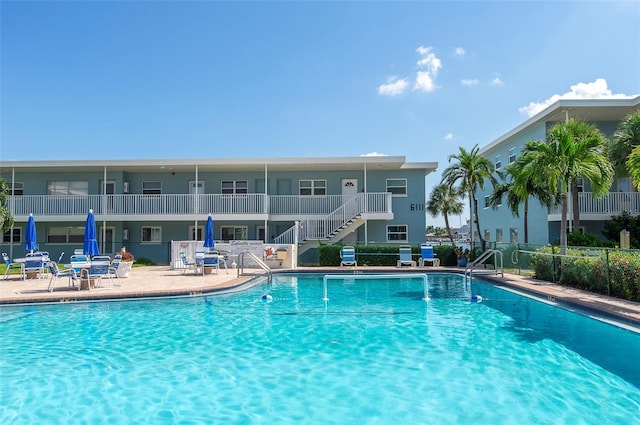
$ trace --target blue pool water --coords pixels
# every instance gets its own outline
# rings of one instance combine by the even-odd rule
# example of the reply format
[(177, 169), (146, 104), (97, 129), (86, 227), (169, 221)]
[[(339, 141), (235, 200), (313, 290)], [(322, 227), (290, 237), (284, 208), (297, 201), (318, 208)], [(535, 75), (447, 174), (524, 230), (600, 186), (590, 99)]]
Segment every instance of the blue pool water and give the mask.
[[(423, 281), (418, 279), (328, 281), (328, 301), (323, 301), (322, 275), (276, 276), (272, 285), (260, 284), (244, 292), (231, 295), (155, 300), (2, 307), (0, 313), (0, 424), (157, 424), (502, 424), (523, 423), (550, 424), (640, 424), (640, 334), (604, 323), (475, 281), (469, 287), (458, 275), (429, 275), (429, 302), (423, 300)], [(470, 302), (472, 294), (481, 294), (483, 303)], [(261, 299), (268, 293), (271, 303)]]

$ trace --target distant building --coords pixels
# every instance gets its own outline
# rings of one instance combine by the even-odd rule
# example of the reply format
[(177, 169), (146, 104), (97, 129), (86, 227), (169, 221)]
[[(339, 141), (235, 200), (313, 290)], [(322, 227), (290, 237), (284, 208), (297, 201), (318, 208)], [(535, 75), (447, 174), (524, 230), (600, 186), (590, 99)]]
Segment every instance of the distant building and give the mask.
[[(623, 118), (640, 108), (640, 95), (633, 98), (619, 99), (560, 100), (499, 138), (480, 149), (480, 153), (495, 165), (497, 171), (516, 160), (526, 142), (534, 139), (544, 140), (549, 129), (559, 122), (572, 118), (579, 118), (596, 125), (606, 137), (611, 137)], [(594, 197), (586, 180), (580, 180), (578, 184), (581, 228), (579, 230), (600, 235), (605, 221), (625, 211), (635, 214), (640, 214), (640, 196), (628, 176), (617, 176), (608, 195), (603, 198)], [(514, 217), (505, 202), (495, 210), (488, 205), (492, 189), (491, 184), (487, 184), (485, 190), (477, 192), (480, 223), (484, 239), (491, 242), (504, 243), (524, 243), (523, 214), (522, 205), (520, 209), (520, 217)], [(541, 206), (537, 200), (532, 198), (529, 203), (528, 226), (529, 244), (547, 244), (559, 239), (561, 214), (560, 207), (555, 207), (550, 210)], [(572, 217), (569, 210), (569, 222)]]

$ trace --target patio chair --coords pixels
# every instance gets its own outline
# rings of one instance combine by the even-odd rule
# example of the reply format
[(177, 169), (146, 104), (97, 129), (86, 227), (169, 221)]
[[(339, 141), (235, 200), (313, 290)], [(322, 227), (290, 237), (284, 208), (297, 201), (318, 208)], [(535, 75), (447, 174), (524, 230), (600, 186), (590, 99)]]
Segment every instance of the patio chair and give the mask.
[(48, 262), (48, 256), (45, 261), (45, 257), (41, 255), (33, 255), (31, 256), (27, 256), (24, 264), (23, 271), (23, 279), (36, 277), (39, 278), (43, 278), (45, 266)]
[(121, 262), (122, 256), (120, 255), (115, 255), (109, 266), (108, 271), (109, 275), (117, 277), (118, 282), (120, 277), (118, 273), (118, 268)]
[(226, 274), (229, 274), (228, 269), (227, 262), (224, 254), (216, 250), (212, 250), (210, 254), (214, 254), (218, 255), (218, 258), (219, 266), (225, 268)]
[(210, 272), (215, 269), (217, 275), (219, 269), (220, 263), (219, 258), (220, 258), (219, 254), (210, 253), (206, 253), (203, 258), (202, 269), (203, 276), (208, 271)]
[(94, 282), (94, 287), (102, 287), (102, 279), (104, 278), (108, 279), (109, 288), (112, 288), (112, 275), (108, 272), (111, 265), (111, 259), (107, 256), (95, 256), (91, 261), (89, 269), (83, 268), (80, 274), (81, 279), (87, 281), (87, 286), (90, 290), (91, 282)]
[(416, 262), (412, 258), (411, 246), (407, 245), (400, 245), (399, 248), (399, 259), (397, 262), (397, 267), (401, 267), (407, 265), (412, 267), (416, 267)]
[(196, 270), (196, 265), (195, 261), (190, 261), (187, 257), (185, 252), (181, 250), (180, 254), (181, 260), (183, 264), (182, 270), (182, 274), (185, 274), (188, 270), (193, 269), (195, 274)]
[(89, 269), (91, 264), (90, 259), (87, 255), (83, 254), (75, 254), (70, 257), (70, 264), (72, 268), (76, 271), (76, 273), (80, 274), (82, 269), (86, 268)]
[(344, 246), (340, 253), (341, 261), (340, 266), (352, 266), (357, 267), (357, 263), (355, 255), (355, 248), (352, 246)]
[(440, 260), (435, 256), (433, 248), (431, 245), (425, 243), (421, 243), (421, 257), (418, 262), (419, 267), (423, 267), (427, 264), (430, 264), (435, 267), (440, 267)]
[(60, 269), (55, 261), (52, 261), (47, 265), (51, 275), (50, 281), (48, 287), (49, 292), (53, 292), (53, 289), (57, 280), (57, 279), (67, 277), (68, 279), (68, 286), (76, 286), (79, 291), (80, 289), (80, 283), (76, 272), (72, 267)]
[(9, 258), (8, 254), (3, 252), (2, 254), (3, 260), (4, 261), (6, 266), (6, 270), (4, 275), (4, 279), (8, 278), (10, 272), (16, 270), (20, 272), (20, 276), (24, 281), (24, 263), (15, 262), (11, 262)]

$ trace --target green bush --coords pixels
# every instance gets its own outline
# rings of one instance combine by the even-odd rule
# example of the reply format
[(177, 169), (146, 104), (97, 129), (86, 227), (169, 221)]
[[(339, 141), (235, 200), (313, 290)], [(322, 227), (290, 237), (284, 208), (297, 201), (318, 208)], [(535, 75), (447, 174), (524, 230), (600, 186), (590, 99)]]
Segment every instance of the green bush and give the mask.
[(532, 264), (536, 278), (552, 282), (559, 282), (564, 285), (633, 301), (640, 302), (640, 255), (636, 252), (605, 249), (588, 251), (575, 249), (567, 249), (566, 253), (567, 257), (562, 258), (543, 254), (553, 252), (558, 253), (558, 248), (545, 247), (538, 250), (539, 254), (532, 255)]

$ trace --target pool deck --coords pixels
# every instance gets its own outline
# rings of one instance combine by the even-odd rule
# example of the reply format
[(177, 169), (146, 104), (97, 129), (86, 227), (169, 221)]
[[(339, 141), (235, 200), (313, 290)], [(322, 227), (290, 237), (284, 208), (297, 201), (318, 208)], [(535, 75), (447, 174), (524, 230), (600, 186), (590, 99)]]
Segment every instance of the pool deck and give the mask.
[[(112, 279), (111, 289), (106, 278), (102, 280), (102, 287), (89, 290), (79, 290), (67, 286), (67, 279), (63, 278), (58, 281), (53, 292), (48, 292), (49, 277), (23, 280), (17, 275), (5, 280), (0, 279), (0, 305), (52, 302), (74, 302), (94, 300), (123, 299), (168, 296), (194, 296), (239, 288), (260, 274), (237, 276), (237, 269), (221, 270), (217, 273), (204, 275), (182, 274), (182, 270), (173, 270), (167, 266), (148, 266), (133, 268), (128, 278)], [(485, 273), (481, 275), (498, 286), (532, 295), (551, 303), (556, 303), (585, 310), (595, 315), (607, 317), (640, 328), (640, 303), (636, 303), (533, 279), (528, 277), (505, 273), (504, 277)], [(401, 273), (447, 272), (462, 273), (463, 269), (442, 267), (404, 267), (400, 269), (395, 267), (331, 267), (303, 267), (293, 270), (276, 269), (274, 273), (294, 272), (299, 273)]]

